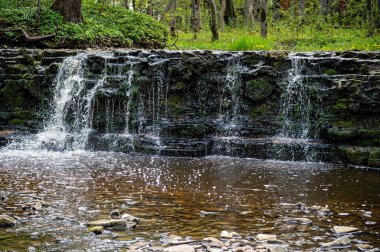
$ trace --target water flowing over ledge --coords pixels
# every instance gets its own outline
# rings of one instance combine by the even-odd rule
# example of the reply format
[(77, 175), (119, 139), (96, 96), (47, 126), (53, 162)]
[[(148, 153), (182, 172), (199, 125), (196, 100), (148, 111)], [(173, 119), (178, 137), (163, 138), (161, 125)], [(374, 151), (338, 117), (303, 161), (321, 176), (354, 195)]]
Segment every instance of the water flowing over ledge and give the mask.
[(38, 133), (21, 137), (0, 135), (1, 143), (15, 138), (5, 149), (49, 150), (99, 150), (153, 154), (169, 156), (194, 156), (221, 155), (267, 159), (319, 161), (342, 161), (354, 164), (380, 167), (380, 52), (335, 52), (298, 53), (276, 52), (222, 52), (200, 51), (125, 51), (104, 52), (44, 51), (33, 50), (27, 51), (1, 50), (0, 56), (4, 60), (0, 64), (1, 98), (6, 102), (0, 106), (0, 123), (5, 130), (14, 130), (19, 125), (37, 129)]

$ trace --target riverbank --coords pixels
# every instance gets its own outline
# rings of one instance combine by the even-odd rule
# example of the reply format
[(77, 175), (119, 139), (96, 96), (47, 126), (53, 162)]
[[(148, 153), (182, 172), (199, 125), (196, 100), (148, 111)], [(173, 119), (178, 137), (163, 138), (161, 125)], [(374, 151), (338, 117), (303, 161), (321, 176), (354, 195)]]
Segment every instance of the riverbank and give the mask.
[(268, 38), (261, 38), (259, 30), (239, 28), (226, 28), (224, 32), (219, 32), (219, 40), (211, 42), (210, 33), (207, 29), (199, 32), (194, 40), (194, 34), (190, 32), (178, 32), (178, 37), (169, 37), (168, 49), (195, 50), (218, 50), (231, 51), (262, 50), (285, 50), (299, 52), (324, 51), (344, 51), (349, 50), (372, 51), (376, 51), (380, 50), (380, 35), (368, 36), (366, 29), (353, 28), (349, 29), (329, 27), (318, 29), (312, 25), (302, 27), (296, 31), (291, 27), (284, 24), (276, 24), (276, 26), (269, 28)]

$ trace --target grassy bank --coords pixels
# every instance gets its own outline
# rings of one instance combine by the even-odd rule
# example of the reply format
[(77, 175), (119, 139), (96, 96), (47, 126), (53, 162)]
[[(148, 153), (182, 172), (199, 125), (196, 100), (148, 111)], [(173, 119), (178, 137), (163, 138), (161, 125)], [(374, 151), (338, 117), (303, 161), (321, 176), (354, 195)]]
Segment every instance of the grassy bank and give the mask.
[[(236, 29), (230, 28), (225, 30), (225, 32), (220, 32), (220, 40), (212, 42), (210, 38), (211, 36), (209, 31), (202, 31), (197, 35), (197, 39), (193, 40), (193, 33), (187, 33), (179, 32), (178, 40), (175, 38), (170, 38), (169, 45), (175, 44), (178, 49), (198, 49), (221, 50), (280, 50), (303, 51), (317, 51), (321, 50), (326, 51), (361, 50), (380, 50), (380, 35), (371, 36), (367, 36), (367, 31), (363, 29), (326, 28), (322, 30), (318, 30), (312, 27), (305, 27), (299, 30), (295, 31), (284, 26), (280, 27), (273, 27), (269, 30), (268, 39), (261, 38), (258, 31), (242, 29)], [(174, 49), (174, 46), (169, 47)]]

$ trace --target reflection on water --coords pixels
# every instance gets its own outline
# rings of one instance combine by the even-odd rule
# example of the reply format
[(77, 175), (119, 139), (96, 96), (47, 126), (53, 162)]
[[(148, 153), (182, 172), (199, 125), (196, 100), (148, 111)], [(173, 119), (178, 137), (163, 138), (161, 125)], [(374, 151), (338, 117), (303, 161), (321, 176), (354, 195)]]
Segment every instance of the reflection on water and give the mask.
[[(135, 239), (157, 239), (161, 233), (168, 233), (200, 239), (207, 236), (218, 236), (221, 230), (236, 231), (243, 235), (255, 234), (260, 232), (276, 234), (294, 249), (302, 249), (319, 247), (321, 242), (330, 241), (333, 236), (329, 230), (335, 225), (348, 225), (357, 227), (363, 232), (353, 239), (367, 241), (379, 248), (380, 216), (380, 172), (376, 170), (338, 166), (330, 164), (261, 161), (257, 160), (219, 157), (195, 158), (168, 158), (149, 156), (132, 156), (118, 153), (100, 152), (95, 153), (83, 152), (69, 152), (65, 153), (12, 151), (0, 154), (0, 192), (6, 199), (6, 211), (19, 215), (22, 222), (12, 229), (0, 229), (0, 249), (24, 249), (32, 245), (42, 249), (86, 249), (106, 247), (116, 249)], [(87, 232), (84, 223), (97, 219), (107, 217), (114, 208), (141, 218), (141, 223), (136, 229), (97, 237)], [(32, 197), (52, 203), (52, 207), (47, 209), (44, 214), (27, 217), (21, 209)], [(333, 215), (322, 215), (310, 212), (296, 212), (292, 206), (299, 202), (309, 207), (316, 205), (321, 206), (327, 205)], [(283, 222), (285, 217), (306, 217), (312, 220), (312, 225), (301, 227)]]

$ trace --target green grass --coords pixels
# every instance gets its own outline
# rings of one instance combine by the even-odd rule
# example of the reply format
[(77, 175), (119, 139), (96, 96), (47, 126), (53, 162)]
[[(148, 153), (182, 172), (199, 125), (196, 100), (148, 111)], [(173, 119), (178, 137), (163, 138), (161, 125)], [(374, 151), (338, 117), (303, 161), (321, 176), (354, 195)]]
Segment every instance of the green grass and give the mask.
[[(179, 32), (178, 41), (174, 44), (180, 49), (229, 50), (235, 51), (246, 50), (279, 50), (302, 51), (332, 51), (355, 50), (380, 50), (380, 34), (369, 38), (365, 29), (358, 29), (326, 28), (323, 30), (318, 30), (312, 27), (305, 27), (295, 31), (282, 25), (275, 27), (269, 28), (268, 38), (264, 39), (259, 35), (259, 31), (249, 31), (245, 29), (228, 29), (224, 32), (220, 32), (220, 40), (212, 42), (210, 32), (206, 31), (200, 32), (194, 41), (192, 33), (187, 33)], [(175, 43), (175, 38), (170, 38), (169, 45)], [(170, 47), (174, 50), (175, 46)]]
[[(100, 6), (84, 4), (82, 9), (83, 23), (79, 25), (72, 23), (65, 23), (59, 13), (50, 10), (49, 5), (43, 5), (41, 15), (41, 23), (37, 22), (35, 5), (18, 6), (16, 1), (10, 1), (0, 0), (0, 28), (24, 28), (29, 34), (34, 36), (52, 33), (58, 28), (58, 33), (53, 44), (64, 47), (130, 47), (161, 48), (165, 45), (167, 40), (168, 28), (147, 15), (133, 12), (117, 6), (109, 6), (100, 12)], [(0, 35), (0, 42), (18, 45), (23, 43), (19, 32), (7, 32)]]

